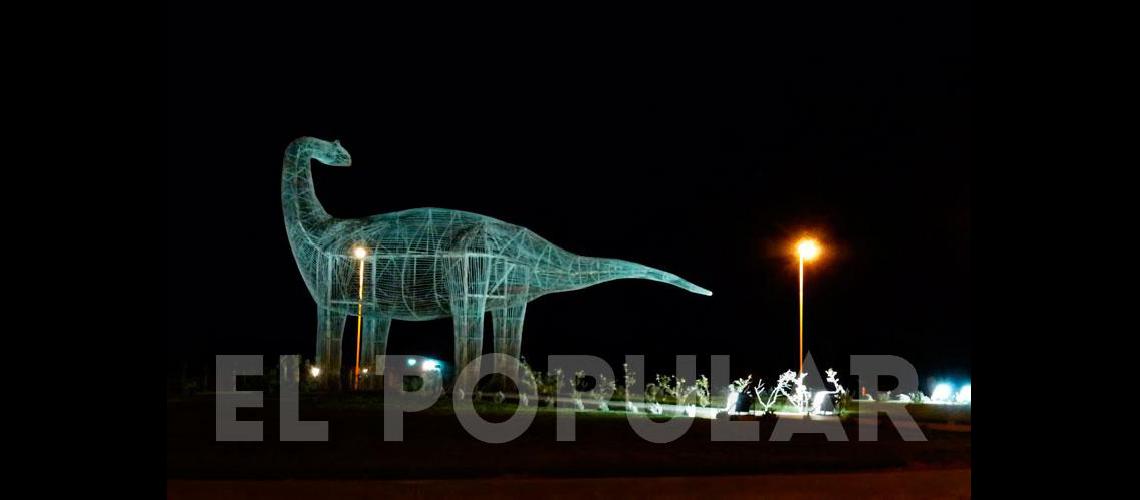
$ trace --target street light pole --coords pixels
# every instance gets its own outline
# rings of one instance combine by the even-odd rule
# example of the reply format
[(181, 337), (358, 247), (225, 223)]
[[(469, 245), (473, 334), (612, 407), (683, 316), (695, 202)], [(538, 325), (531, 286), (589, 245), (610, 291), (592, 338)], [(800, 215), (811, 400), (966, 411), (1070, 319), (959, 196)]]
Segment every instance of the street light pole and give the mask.
[(812, 239), (804, 239), (799, 241), (796, 247), (796, 252), (799, 259), (799, 359), (798, 363), (799, 367), (799, 375), (803, 375), (803, 313), (804, 291), (804, 262), (812, 260), (820, 254), (820, 248), (816, 241)]
[(362, 321), (364, 273), (364, 259), (367, 254), (365, 250), (361, 247), (354, 248), (354, 255), (360, 263), (359, 268), (359, 280), (358, 303), (356, 348), (353, 388), (357, 390), (359, 386), (360, 370), (360, 360)]

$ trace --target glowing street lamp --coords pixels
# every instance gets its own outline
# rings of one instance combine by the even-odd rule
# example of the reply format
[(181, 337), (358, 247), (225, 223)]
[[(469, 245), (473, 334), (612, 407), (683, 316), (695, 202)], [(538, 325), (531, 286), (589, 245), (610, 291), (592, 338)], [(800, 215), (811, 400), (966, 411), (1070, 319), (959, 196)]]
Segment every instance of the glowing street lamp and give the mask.
[(354, 379), (354, 389), (358, 388), (361, 371), (360, 366), (361, 337), (362, 327), (362, 313), (364, 293), (364, 260), (367, 255), (367, 251), (361, 246), (356, 246), (353, 250), (353, 256), (360, 262), (359, 269), (359, 282), (358, 303), (357, 328), (356, 349)]
[(806, 238), (799, 241), (796, 246), (796, 252), (799, 258), (799, 365), (799, 374), (803, 374), (803, 320), (804, 274), (804, 262), (813, 260), (821, 253), (821, 249), (818, 243), (814, 239)]

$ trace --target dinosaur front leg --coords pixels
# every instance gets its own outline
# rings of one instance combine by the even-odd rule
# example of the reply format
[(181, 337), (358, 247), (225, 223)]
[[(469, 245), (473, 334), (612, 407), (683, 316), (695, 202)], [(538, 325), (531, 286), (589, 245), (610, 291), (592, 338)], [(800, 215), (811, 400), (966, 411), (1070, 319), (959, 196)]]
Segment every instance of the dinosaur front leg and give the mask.
[[(488, 258), (473, 256), (463, 256), (449, 259), (447, 284), (454, 329), (454, 353), (456, 374), (461, 373), (467, 365), (480, 356), (482, 351), (484, 315), (488, 285)], [(474, 367), (474, 373), (477, 381), (478, 367)]]
[[(454, 336), (454, 356), (457, 375), (482, 354), (483, 332), (483, 316), (466, 315), (462, 316), (453, 316)], [(477, 366), (472, 368), (473, 374), (478, 377), (479, 369)]]
[(328, 308), (318, 306), (318, 325), (316, 355), (316, 365), (321, 370), (319, 380), (322, 386), (329, 389), (339, 389), (340, 383), (341, 349), (346, 315), (338, 313)]
[(383, 357), (386, 353), (386, 344), (391, 321), (391, 317), (364, 316), (362, 331), (361, 366), (369, 371), (363, 379), (369, 382), (364, 385), (371, 387), (375, 386), (374, 382), (380, 381), (384, 371), (384, 361)]

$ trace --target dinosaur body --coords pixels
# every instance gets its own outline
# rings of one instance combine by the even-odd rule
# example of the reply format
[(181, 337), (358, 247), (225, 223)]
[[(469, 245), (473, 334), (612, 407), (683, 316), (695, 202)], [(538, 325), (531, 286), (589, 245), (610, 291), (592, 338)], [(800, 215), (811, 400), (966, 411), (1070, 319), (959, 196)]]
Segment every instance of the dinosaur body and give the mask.
[[(288, 236), (298, 267), (318, 307), (317, 364), (332, 374), (339, 374), (342, 330), (346, 315), (356, 315), (359, 306), (365, 323), (361, 347), (362, 365), (371, 368), (384, 353), (390, 320), (420, 321), (452, 317), (455, 342), (455, 362), (458, 370), (482, 353), (483, 313), (492, 312), (496, 350), (518, 358), (526, 303), (545, 294), (573, 290), (616, 279), (639, 278), (669, 283), (695, 293), (711, 296), (710, 292), (669, 273), (630, 262), (578, 256), (564, 250), (525, 228), (471, 212), (436, 208), (419, 208), (355, 219), (335, 219), (323, 210), (313, 191), (310, 168), (312, 158), (332, 166), (348, 166), (352, 159), (339, 143), (304, 137), (291, 143), (286, 152), (282, 178), (282, 199)], [(358, 247), (366, 250), (364, 258), (356, 258), (352, 252)], [(375, 366), (373, 373), (382, 373), (383, 366)]]

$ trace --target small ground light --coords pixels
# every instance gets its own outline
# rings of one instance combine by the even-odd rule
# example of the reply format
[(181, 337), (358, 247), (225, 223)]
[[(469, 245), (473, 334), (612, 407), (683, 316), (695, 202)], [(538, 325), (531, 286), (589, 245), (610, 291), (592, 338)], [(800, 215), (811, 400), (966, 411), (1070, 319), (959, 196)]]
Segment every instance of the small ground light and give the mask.
[(971, 404), (971, 384), (965, 384), (959, 391), (955, 399), (957, 403), (966, 404)]
[(422, 363), (422, 371), (430, 371), (439, 369), (439, 363), (434, 360), (427, 360)]
[(937, 402), (946, 402), (950, 401), (953, 393), (953, 389), (951, 385), (947, 383), (940, 383), (935, 388), (932, 394), (931, 399)]
[(814, 413), (818, 414), (822, 414), (822, 407), (824, 402), (826, 398), (830, 397), (830, 393), (824, 391), (820, 391), (814, 395), (812, 404)]
[(408, 358), (407, 361), (407, 366), (413, 366), (417, 363), (416, 362), (415, 358)]
[(362, 371), (363, 374), (367, 374), (368, 372), (368, 368), (363, 368)]
[(310, 368), (310, 372), (311, 376), (315, 378), (318, 377), (321, 371), (319, 367), (314, 366)]

